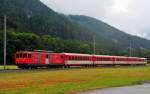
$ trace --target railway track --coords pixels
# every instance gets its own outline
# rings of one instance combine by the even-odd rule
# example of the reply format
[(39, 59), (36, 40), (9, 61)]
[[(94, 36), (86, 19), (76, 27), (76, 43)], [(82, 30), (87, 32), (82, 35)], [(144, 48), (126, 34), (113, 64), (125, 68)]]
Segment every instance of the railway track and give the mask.
[(52, 71), (65, 70), (77, 69), (81, 69), (81, 67), (73, 67), (71, 68), (46, 68), (32, 69), (9, 69), (3, 70), (5, 69), (0, 69), (0, 73), (4, 73), (13, 72), (24, 72), (37, 71)]
[[(125, 67), (142, 67), (138, 65), (138, 66), (135, 66), (135, 65), (134, 66), (97, 66), (97, 67), (70, 67), (70, 68), (39, 68), (39, 69), (6, 69), (6, 70), (0, 69), (0, 73), (9, 73), (9, 72), (31, 72), (31, 71), (58, 71), (58, 70), (73, 70), (73, 69), (92, 69), (92, 68), (125, 68)], [(150, 67), (150, 65), (145, 65), (145, 66)], [(143, 65), (144, 66), (144, 65)]]
[(5, 69), (0, 69), (0, 73), (4, 73), (11, 72), (24, 71), (26, 70), (18, 69), (9, 69), (3, 70)]

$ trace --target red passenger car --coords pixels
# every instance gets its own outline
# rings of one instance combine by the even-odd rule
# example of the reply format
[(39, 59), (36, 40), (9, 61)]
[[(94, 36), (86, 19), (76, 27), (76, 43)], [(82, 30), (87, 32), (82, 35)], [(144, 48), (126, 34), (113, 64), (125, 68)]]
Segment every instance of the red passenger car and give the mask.
[(82, 54), (68, 53), (62, 53), (64, 57), (64, 62), (65, 66), (80, 66), (93, 65), (93, 56), (88, 54)]

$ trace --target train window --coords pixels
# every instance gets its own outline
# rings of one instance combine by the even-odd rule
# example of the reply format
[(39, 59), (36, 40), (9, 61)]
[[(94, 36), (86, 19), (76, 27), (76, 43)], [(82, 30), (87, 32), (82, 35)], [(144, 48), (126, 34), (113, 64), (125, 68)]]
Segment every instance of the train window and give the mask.
[(78, 57), (80, 58), (81, 61), (82, 59), (82, 57)]
[(78, 57), (76, 55), (75, 59), (78, 60)]
[(85, 57), (83, 57), (83, 60), (85, 60)]
[(99, 61), (102, 61), (102, 58), (99, 58)]
[(82, 57), (78, 57), (80, 58), (81, 61), (82, 59)]
[(59, 56), (62, 58), (63, 58), (63, 56)]
[(102, 58), (102, 61), (105, 61), (105, 58)]
[(20, 53), (20, 58), (22, 58), (22, 53)]
[(111, 61), (111, 58), (103, 58), (103, 61)]
[(133, 60), (129, 59), (127, 60), (131, 61)]
[(79, 60), (81, 60), (81, 57), (79, 57)]
[(76, 56), (74, 56), (74, 60), (76, 60)]
[(19, 58), (19, 54), (16, 54), (16, 58)]
[(23, 58), (26, 58), (27, 56), (27, 54), (25, 52), (23, 55)]
[(79, 60), (81, 60), (81, 57), (79, 57)]
[(49, 57), (47, 53), (46, 56), (47, 59)]
[(84, 60), (86, 60), (86, 57), (84, 57)]
[(71, 56), (69, 56), (69, 60), (71, 60)]
[(100, 61), (100, 58), (98, 56), (98, 61)]
[(120, 61), (125, 61), (125, 59), (123, 58), (118, 58), (115, 60)]
[(83, 60), (83, 57), (81, 57), (81, 60)]
[(28, 54), (28, 58), (31, 58), (31, 54)]
[(111, 59), (107, 58), (106, 57), (106, 61), (109, 61)]
[(134, 59), (131, 59), (131, 61), (134, 61)]

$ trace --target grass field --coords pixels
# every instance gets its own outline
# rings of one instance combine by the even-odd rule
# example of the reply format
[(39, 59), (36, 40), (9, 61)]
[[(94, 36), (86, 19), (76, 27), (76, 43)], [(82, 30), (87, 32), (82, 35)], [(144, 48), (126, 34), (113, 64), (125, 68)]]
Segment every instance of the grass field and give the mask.
[[(14, 65), (6, 65), (6, 69), (18, 69), (18, 67)], [(2, 65), (0, 65), (0, 70), (4, 69), (4, 66)]]
[(55, 70), (36, 70), (24, 71), (16, 72), (0, 73), (0, 94), (68, 94), (76, 92), (83, 91), (91, 89), (97, 89), (110, 87), (114, 87), (121, 86), (138, 84), (143, 82), (146, 81), (150, 80), (150, 67), (142, 66), (144, 67), (130, 67), (110, 68), (93, 68), (83, 69)]

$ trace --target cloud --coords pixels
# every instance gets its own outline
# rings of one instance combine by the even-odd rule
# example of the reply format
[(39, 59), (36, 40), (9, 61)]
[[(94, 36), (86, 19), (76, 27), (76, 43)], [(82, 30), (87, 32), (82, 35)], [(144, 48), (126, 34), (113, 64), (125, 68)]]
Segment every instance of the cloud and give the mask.
[(150, 8), (149, 3), (150, 5), (150, 0), (40, 0), (43, 2), (51, 8), (56, 11), (62, 13), (66, 14), (85, 15), (100, 19), (101, 20), (108, 23), (109, 24), (116, 27), (121, 30), (130, 34), (137, 35), (145, 38), (150, 39), (150, 25), (149, 27), (150, 21), (150, 11), (149, 13)]

